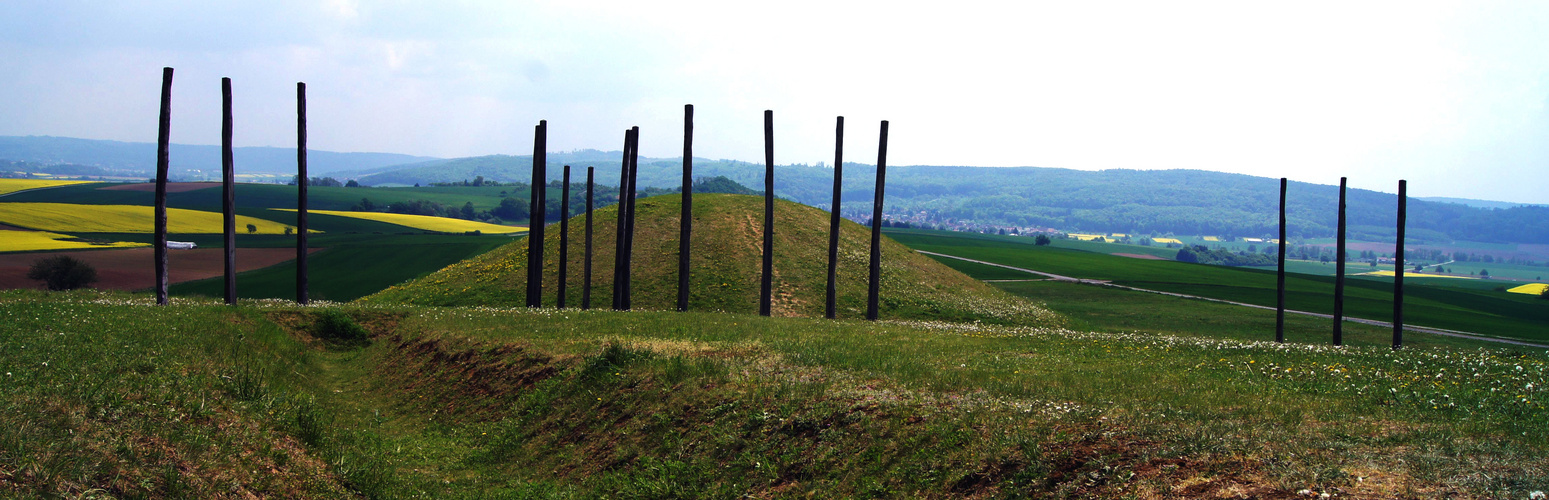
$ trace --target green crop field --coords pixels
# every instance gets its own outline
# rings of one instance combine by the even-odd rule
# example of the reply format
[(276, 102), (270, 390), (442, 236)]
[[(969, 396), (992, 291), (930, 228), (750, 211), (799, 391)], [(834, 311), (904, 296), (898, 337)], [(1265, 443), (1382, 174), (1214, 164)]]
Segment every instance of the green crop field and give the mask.
[[(499, 205), (502, 191), (526, 201), (528, 190), (511, 187), (443, 187), (361, 188), (325, 187), (312, 186), (308, 191), (309, 208), (319, 210), (345, 210), (367, 198), (379, 206), (401, 201), (426, 200), (457, 207), (471, 202), (477, 210), (488, 210)], [(62, 203), (152, 205), (154, 201), (154, 193), (146, 191), (100, 190), (114, 184), (88, 183), (17, 193), (7, 196), (5, 202), (51, 202)], [(295, 186), (268, 184), (243, 183), (236, 186), (236, 198), (238, 205), (246, 207), (281, 208), (297, 208), (297, 190)], [(220, 186), (191, 191), (167, 194), (169, 207), (209, 210), (218, 210), (222, 206)]]
[(1523, 498), (1549, 487), (1549, 431), (1544, 426), (1549, 356), (1499, 349), (1345, 347), (973, 324), (768, 318), (740, 314), (412, 307), (389, 305), (300, 307), (250, 300), (237, 307), (181, 299), (159, 308), (145, 295), (0, 291), (0, 356), (7, 388), (0, 392), (0, 496), (204, 498), (238, 493), (263, 497), (474, 498), (1148, 498), (1171, 497)]
[[(1065, 248), (1037, 247), (1030, 242), (1008, 241), (978, 235), (935, 231), (893, 230), (888, 235), (913, 248), (1086, 279), (1108, 280), (1123, 285), (1271, 306), (1275, 305), (1275, 273), (1270, 271), (1126, 258)], [(1473, 290), (1449, 286), (1406, 283), (1406, 323), (1479, 333), (1483, 335), (1543, 342), (1549, 339), (1549, 308), (1533, 297), (1490, 290)], [(1345, 311), (1348, 316), (1382, 320), (1391, 320), (1392, 302), (1391, 279), (1347, 279)], [(1333, 307), (1333, 277), (1287, 274), (1287, 308), (1331, 314)]]
[[(420, 277), (468, 258), (473, 257), (512, 241), (511, 237), (499, 236), (426, 235), (368, 235), (334, 236), (309, 238), (309, 246), (324, 249), (308, 256), (309, 296), (314, 299), (344, 302), (377, 292), (390, 286)], [(237, 280), (239, 296), (243, 298), (278, 298), (293, 299), (296, 295), (296, 264), (293, 260), (282, 264), (239, 274)], [(224, 278), (213, 278), (174, 285), (168, 291), (174, 296), (193, 296), (224, 297)], [(294, 245), (289, 241), (281, 241), (285, 246)]]

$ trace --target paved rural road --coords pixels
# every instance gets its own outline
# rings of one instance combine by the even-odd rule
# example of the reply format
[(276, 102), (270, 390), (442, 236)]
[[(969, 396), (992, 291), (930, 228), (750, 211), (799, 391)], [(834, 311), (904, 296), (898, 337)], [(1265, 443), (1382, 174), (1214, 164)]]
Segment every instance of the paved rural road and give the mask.
[[(920, 254), (954, 259), (1018, 271), (1041, 276), (1054, 280), (1097, 285), (1149, 293), (1214, 302), (1274, 311), (1275, 307), (1266, 306), (1198, 296), (1118, 285), (1104, 280), (1093, 280), (1077, 278), (995, 263), (922, 250), (916, 250)], [(1489, 337), (1469, 332), (1409, 325), (1405, 325), (1404, 330), (1453, 337), (1464, 338), (1529, 347), (1549, 349), (1549, 345)], [(1346, 317), (1344, 321), (1391, 328), (1393, 323), (1374, 320)], [(1288, 313), (1332, 319), (1333, 315), (1311, 312), (1286, 309)]]

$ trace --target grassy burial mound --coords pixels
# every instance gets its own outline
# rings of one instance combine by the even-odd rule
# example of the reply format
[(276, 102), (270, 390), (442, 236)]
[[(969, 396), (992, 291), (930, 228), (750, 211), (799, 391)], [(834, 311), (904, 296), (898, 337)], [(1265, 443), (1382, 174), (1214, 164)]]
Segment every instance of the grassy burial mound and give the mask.
[[(762, 198), (742, 195), (701, 195), (695, 199), (690, 306), (691, 310), (748, 313), (757, 312), (762, 238)], [(1058, 316), (1037, 304), (1006, 294), (884, 238), (882, 253), (881, 313), (884, 317), (979, 321), (1009, 324), (1051, 324), (1060, 322)], [(518, 306), (524, 304), (527, 243), (524, 239), (444, 269), (424, 278), (398, 285), (363, 299), (368, 302), (453, 306), (458, 305)], [(781, 200), (775, 208), (774, 316), (822, 317), (824, 311), (829, 212)], [(680, 199), (676, 194), (638, 199), (633, 274), (633, 308), (663, 310), (676, 307)], [(857, 318), (865, 315), (870, 229), (844, 220), (840, 236), (837, 304), (839, 317)], [(593, 307), (610, 307), (617, 208), (611, 207), (594, 212)], [(571, 219), (567, 307), (582, 304), (584, 215)], [(544, 305), (556, 304), (559, 232), (555, 224), (545, 242)]]

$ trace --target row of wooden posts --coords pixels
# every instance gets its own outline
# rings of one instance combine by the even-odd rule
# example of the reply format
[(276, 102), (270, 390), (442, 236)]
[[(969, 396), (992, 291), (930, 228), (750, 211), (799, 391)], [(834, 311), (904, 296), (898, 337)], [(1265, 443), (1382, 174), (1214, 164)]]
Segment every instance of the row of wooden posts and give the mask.
[[(1405, 230), (1407, 214), (1407, 181), (1399, 179), (1397, 201), (1396, 242), (1394, 258), (1395, 265), (1392, 331), (1392, 349), (1402, 348), (1403, 328), (1403, 306), (1404, 298), (1403, 281), (1405, 268), (1404, 255)], [(1343, 345), (1344, 293), (1346, 258), (1346, 201), (1347, 179), (1342, 176), (1339, 189), (1336, 246), (1336, 271), (1333, 318), (1332, 344), (1336, 346)], [(1286, 226), (1286, 204), (1287, 178), (1280, 178), (1279, 247), (1277, 281), (1277, 308), (1275, 338), (1276, 342), (1284, 342), (1285, 286)]]
[[(639, 127), (626, 130), (620, 178), (612, 305), (615, 310), (631, 309), (631, 273), (637, 187)], [(528, 242), (526, 306), (541, 308), (544, 252), (547, 173), (546, 164), (547, 122), (542, 121), (535, 127)], [(157, 304), (168, 304), (167, 210), (166, 201), (170, 144), (171, 93), (174, 69), (166, 66), (163, 71), (157, 157), (154, 250)], [(234, 305), (237, 301), (235, 272), (235, 215), (232, 102), (230, 78), (223, 78), (222, 162), (225, 281), (225, 303)], [(308, 233), (306, 119), (305, 83), (297, 82), (297, 152), (298, 180), (296, 301), (309, 304), (307, 271)], [(693, 106), (685, 104), (677, 311), (688, 311), (692, 217), (692, 162)], [(773, 112), (765, 110), (765, 204), (759, 314), (771, 315), (773, 263), (774, 205)], [(873, 208), (866, 319), (877, 320), (879, 306), (880, 242), (886, 166), (888, 122), (882, 120)], [(829, 243), (825, 317), (836, 318), (836, 275), (840, 220), (839, 214), (843, 157), (843, 117), (838, 117), (836, 127), (835, 172)], [(567, 308), (570, 165), (563, 166), (562, 181), (557, 307)], [(595, 167), (587, 167), (582, 309), (591, 309), (591, 298)]]
[[(625, 132), (621, 170), (615, 242), (612, 309), (631, 310), (632, 274), (638, 169), (639, 127), (633, 127)], [(536, 223), (530, 224), (528, 237), (526, 307), (541, 307), (545, 232), (542, 219), (546, 206), (546, 121), (541, 121), (535, 128), (530, 214)], [(684, 107), (683, 156), (678, 267), (677, 311), (688, 311), (690, 293), (693, 175), (692, 170), (693, 108), (691, 104)], [(765, 163), (764, 190), (764, 211), (759, 314), (767, 317), (772, 314), (774, 218), (774, 179), (773, 112), (767, 109), (764, 114)], [(872, 222), (866, 319), (877, 320), (879, 311), (881, 223), (885, 182), (888, 121), (881, 121)], [(836, 276), (840, 220), (839, 214), (843, 155), (843, 117), (837, 117), (836, 132), (834, 189), (831, 211), (825, 309), (825, 318), (836, 318)], [(557, 307), (566, 308), (568, 276), (570, 165), (563, 166), (558, 274)], [(587, 169), (582, 309), (591, 309), (594, 166)]]
[[(620, 179), (612, 304), (614, 310), (631, 309), (631, 283), (639, 130), (635, 127), (626, 131)], [(173, 67), (163, 68), (157, 156), (154, 250), (157, 304), (168, 304), (167, 212), (166, 207)], [(529, 236), (526, 297), (527, 307), (541, 307), (546, 196), (546, 120), (535, 127), (531, 197)], [(231, 79), (222, 78), (222, 157), (225, 302), (236, 304), (234, 171)], [(296, 302), (308, 304), (307, 252), (308, 246), (306, 86), (297, 82), (297, 155), (298, 179)], [(692, 219), (692, 163), (693, 105), (685, 105), (677, 310), (688, 311)], [(759, 315), (770, 316), (772, 306), (774, 173), (773, 112), (764, 111), (765, 164), (765, 201)], [(877, 320), (880, 271), (880, 238), (885, 183), (888, 121), (881, 122), (872, 219), (866, 319)], [(843, 152), (844, 118), (836, 118), (835, 167), (829, 238), (825, 317), (836, 318), (836, 276)], [(1392, 348), (1402, 347), (1404, 254), (1407, 196), (1407, 182), (1400, 179), (1398, 187)], [(1346, 244), (1346, 177), (1340, 180), (1336, 245), (1336, 269), (1332, 345), (1342, 345)], [(1280, 178), (1279, 244), (1275, 341), (1284, 343), (1287, 178)], [(562, 183), (557, 307), (565, 308), (568, 274), (568, 242), (570, 165), (565, 165)], [(588, 167), (582, 309), (591, 309), (594, 167)]]

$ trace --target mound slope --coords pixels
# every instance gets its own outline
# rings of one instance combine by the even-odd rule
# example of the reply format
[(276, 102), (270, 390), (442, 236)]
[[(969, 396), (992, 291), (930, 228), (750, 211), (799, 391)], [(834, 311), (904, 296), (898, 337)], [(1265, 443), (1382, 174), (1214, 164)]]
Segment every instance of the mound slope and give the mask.
[[(741, 195), (700, 195), (694, 200), (690, 310), (747, 313), (757, 313), (762, 237), (762, 197)], [(1061, 323), (1059, 316), (1039, 305), (1002, 292), (923, 256), (890, 239), (884, 237), (880, 302), (882, 318), (932, 319), (1046, 325)], [(518, 241), (360, 300), (370, 302), (450, 306), (519, 306), (525, 303), (526, 239)], [(780, 316), (822, 317), (824, 310), (829, 212), (791, 202), (776, 201), (773, 315)], [(638, 199), (633, 273), (635, 309), (669, 310), (676, 304), (680, 194)], [(841, 318), (864, 318), (870, 229), (846, 220), (840, 228), (837, 311)], [(602, 309), (610, 307), (617, 206), (594, 212), (592, 307)], [(584, 215), (571, 219), (566, 306), (580, 307), (582, 295), (584, 247)], [(556, 304), (559, 232), (553, 223), (545, 243), (544, 305)]]

